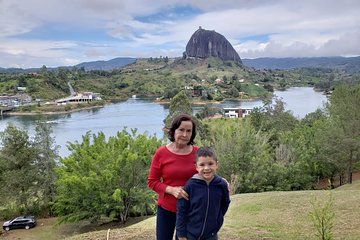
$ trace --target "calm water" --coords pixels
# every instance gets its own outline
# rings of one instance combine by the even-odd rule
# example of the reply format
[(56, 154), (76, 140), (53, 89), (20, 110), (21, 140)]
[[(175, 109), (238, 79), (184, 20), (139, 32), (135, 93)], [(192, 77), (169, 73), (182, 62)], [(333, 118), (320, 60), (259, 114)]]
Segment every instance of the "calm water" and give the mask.
[[(105, 136), (114, 136), (118, 130), (120, 131), (127, 127), (127, 129), (137, 128), (139, 133), (147, 132), (150, 136), (155, 134), (159, 138), (163, 136), (163, 132), (161, 130), (163, 126), (163, 120), (168, 113), (167, 107), (152, 102), (148, 100), (136, 99), (129, 99), (128, 101), (107, 105), (99, 109), (84, 110), (74, 113), (51, 116), (45, 116), (47, 121), (52, 124), (56, 144), (60, 146), (59, 151), (60, 156), (64, 157), (70, 155), (66, 147), (68, 142), (81, 141), (83, 135), (89, 130), (93, 133), (104, 132)], [(291, 110), (295, 116), (302, 118), (308, 113), (315, 111), (318, 107), (322, 107), (324, 102), (326, 101), (326, 97), (320, 93), (316, 92), (311, 88), (293, 88), (282, 92), (274, 92), (279, 97), (287, 104), (285, 106), (287, 110)], [(34, 129), (34, 122), (42, 117), (40, 116), (5, 116), (0, 121), (0, 131), (4, 130), (9, 122), (11, 122), (20, 128), (28, 131), (30, 135), (33, 135)], [(262, 106), (262, 101), (257, 100), (248, 102), (231, 101), (230, 100), (216, 106), (220, 107), (237, 107), (250, 108)], [(201, 106), (194, 106), (194, 112), (200, 111)]]

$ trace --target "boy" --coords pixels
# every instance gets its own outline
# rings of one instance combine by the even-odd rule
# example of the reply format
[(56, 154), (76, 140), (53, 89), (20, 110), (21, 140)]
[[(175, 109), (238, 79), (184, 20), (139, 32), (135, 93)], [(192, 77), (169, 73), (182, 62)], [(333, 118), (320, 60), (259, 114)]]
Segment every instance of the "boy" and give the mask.
[(200, 147), (196, 153), (196, 169), (198, 173), (188, 180), (183, 189), (189, 194), (189, 200), (182, 199), (178, 199), (177, 204), (177, 210), (176, 229), (178, 240), (193, 240), (197, 239), (204, 240), (218, 240), (217, 233), (223, 224), (224, 216), (229, 206), (230, 202), (228, 187), (227, 183), (220, 177), (215, 174), (218, 167), (217, 158), (215, 153), (210, 147)]

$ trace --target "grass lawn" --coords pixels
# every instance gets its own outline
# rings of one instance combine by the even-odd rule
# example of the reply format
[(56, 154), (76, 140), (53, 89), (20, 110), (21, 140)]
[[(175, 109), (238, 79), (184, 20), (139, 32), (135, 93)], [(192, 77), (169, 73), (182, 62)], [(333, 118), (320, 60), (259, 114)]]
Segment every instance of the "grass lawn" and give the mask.
[[(235, 195), (231, 197), (232, 201), (223, 226), (219, 234), (219, 239), (228, 240), (261, 239), (277, 239), (290, 240), (316, 239), (316, 230), (309, 215), (313, 210), (312, 202), (316, 202), (321, 204), (328, 202), (331, 196), (333, 197), (335, 214), (333, 232), (334, 239), (347, 239), (351, 240), (360, 239), (360, 180), (356, 180), (352, 185), (345, 185), (334, 190), (328, 191), (323, 190), (311, 191), (279, 192), (273, 192), (242, 194)], [(109, 239), (130, 240), (155, 239), (155, 217), (150, 217), (135, 224), (122, 228), (117, 228), (120, 226), (102, 226), (102, 230), (89, 232), (80, 234), (79, 226), (71, 225), (67, 225), (55, 226), (55, 222), (41, 225), (41, 220), (39, 220), (39, 225), (35, 228), (28, 230), (18, 230), (10, 231), (6, 237), (0, 237), (0, 239), (51, 240), (63, 239), (68, 236), (67, 240), (106, 240), (109, 232)]]
[[(329, 201), (331, 194), (334, 201), (334, 208), (335, 214), (333, 231), (334, 239), (360, 239), (360, 179), (351, 185), (346, 185), (331, 191), (320, 190), (314, 191), (276, 192), (241, 194), (232, 196), (229, 210), (225, 218), (225, 223), (219, 234), (219, 239), (229, 240), (258, 239), (282, 239), (286, 240), (293, 239), (316, 239), (316, 230), (309, 215), (313, 210), (312, 202), (323, 204)], [(153, 217), (123, 229), (111, 229), (109, 233), (109, 239), (129, 240), (146, 239), (155, 239), (155, 217)], [(97, 231), (99, 232), (87, 233), (71, 237), (67, 240), (85, 240), (106, 239), (107, 231)]]
[[(61, 226), (56, 225), (56, 218), (49, 218), (47, 219), (37, 219), (37, 226), (28, 230), (22, 229), (15, 229), (8, 232), (4, 232), (0, 235), (0, 239), (13, 240), (32, 240), (59, 239), (63, 239), (67, 237), (69, 233), (70, 229), (67, 225)], [(0, 222), (2, 227), (3, 222)]]

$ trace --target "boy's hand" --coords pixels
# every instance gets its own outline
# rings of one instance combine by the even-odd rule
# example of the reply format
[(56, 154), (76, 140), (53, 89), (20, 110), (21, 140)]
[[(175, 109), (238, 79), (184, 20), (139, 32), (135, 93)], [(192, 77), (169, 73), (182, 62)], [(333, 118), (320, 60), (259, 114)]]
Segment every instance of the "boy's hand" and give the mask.
[(180, 237), (179, 240), (187, 240), (187, 238), (185, 237)]

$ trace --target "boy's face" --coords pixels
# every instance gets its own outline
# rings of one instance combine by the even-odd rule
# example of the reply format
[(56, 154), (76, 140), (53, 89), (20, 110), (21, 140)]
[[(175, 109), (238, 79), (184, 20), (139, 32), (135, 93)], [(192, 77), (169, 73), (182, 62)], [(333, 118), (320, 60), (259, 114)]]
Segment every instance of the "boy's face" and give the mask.
[(199, 156), (196, 163), (196, 169), (201, 177), (206, 181), (208, 181), (212, 180), (214, 176), (218, 167), (218, 166), (217, 162), (211, 157), (205, 157)]

